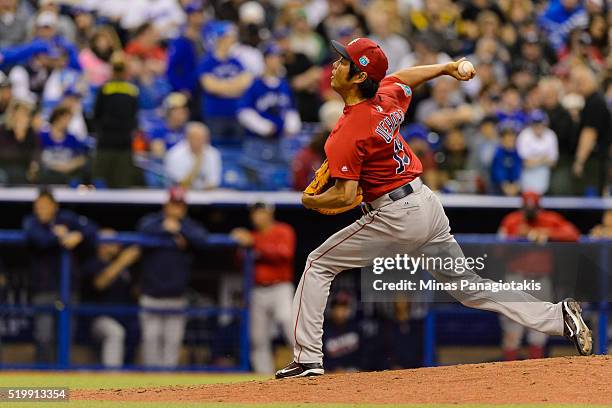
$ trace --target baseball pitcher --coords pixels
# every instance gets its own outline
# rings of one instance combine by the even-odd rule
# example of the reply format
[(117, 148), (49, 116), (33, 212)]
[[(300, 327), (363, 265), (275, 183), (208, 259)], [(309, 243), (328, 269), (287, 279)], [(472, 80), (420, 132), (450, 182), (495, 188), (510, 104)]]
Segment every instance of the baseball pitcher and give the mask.
[[(377, 255), (381, 244), (402, 245), (406, 252), (431, 251), (443, 256), (464, 257), (462, 252), (450, 232), (449, 222), (438, 198), (421, 180), (422, 164), (398, 132), (411, 99), (413, 88), (429, 80), (445, 75), (466, 82), (475, 76), (474, 68), (463, 60), (448, 63), (407, 68), (386, 76), (388, 65), (387, 57), (377, 44), (367, 38), (357, 38), (345, 46), (335, 41), (331, 42), (339, 57), (332, 69), (331, 86), (345, 100), (344, 112), (324, 145), (327, 158), (302, 197), (303, 206), (327, 214), (334, 214), (351, 209), (364, 201), (367, 213), (352, 224), (333, 235), (310, 254), (294, 297), (292, 312), (294, 343), (293, 361), (275, 374), (277, 378), (299, 377), (324, 374), (322, 342), (324, 312), (332, 280), (343, 270), (369, 266)], [(450, 293), (466, 306), (497, 312), (522, 325), (551, 335), (564, 335), (574, 342), (580, 354), (586, 355), (592, 353), (592, 334), (582, 318), (580, 305), (571, 298), (556, 304), (540, 301), (524, 292), (512, 292), (512, 301), (498, 292), (473, 290), (458, 290)], [(467, 279), (471, 283), (483, 283), (484, 279), (471, 271), (461, 273), (445, 270), (429, 270), (437, 281), (452, 283)], [(438, 252), (445, 247), (444, 254)]]

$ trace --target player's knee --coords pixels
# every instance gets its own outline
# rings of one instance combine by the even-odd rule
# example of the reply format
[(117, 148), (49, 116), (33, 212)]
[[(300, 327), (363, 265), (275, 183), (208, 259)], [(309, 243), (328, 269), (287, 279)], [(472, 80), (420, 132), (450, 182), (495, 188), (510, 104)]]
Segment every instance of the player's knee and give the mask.
[(319, 256), (316, 251), (317, 250), (314, 250), (308, 255), (306, 264), (306, 268), (312, 268), (313, 265)]
[(155, 339), (159, 337), (161, 331), (159, 326), (155, 324), (143, 324), (142, 327), (142, 335), (143, 339), (148, 340), (150, 340)]
[(119, 324), (115, 325), (117, 326), (113, 326), (111, 330), (109, 331), (108, 336), (109, 337), (118, 342), (123, 342), (126, 336), (125, 329)]
[(342, 271), (341, 267), (337, 267), (328, 262), (329, 263), (325, 263), (320, 254), (317, 254), (315, 249), (308, 257), (306, 264), (306, 268), (303, 274), (309, 274), (304, 276), (324, 276), (332, 279), (338, 273)]

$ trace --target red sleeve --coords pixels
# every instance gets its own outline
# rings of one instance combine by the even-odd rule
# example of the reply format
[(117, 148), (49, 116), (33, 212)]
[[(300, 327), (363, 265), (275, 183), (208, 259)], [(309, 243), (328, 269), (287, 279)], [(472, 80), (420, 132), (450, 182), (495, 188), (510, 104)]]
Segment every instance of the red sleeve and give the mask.
[(351, 117), (346, 117), (342, 124), (330, 136), (325, 146), (325, 150), (329, 165), (330, 173), (332, 178), (346, 179), (351, 180), (358, 180), (360, 176), (362, 164), (366, 153), (365, 140), (359, 136), (364, 130), (371, 129), (366, 119), (356, 111)]
[(411, 88), (396, 77), (392, 76), (386, 76), (381, 82), (379, 86), (378, 94), (382, 96), (386, 96), (395, 101), (395, 103), (405, 111), (408, 109), (412, 96), (412, 92)]
[(579, 230), (574, 225), (559, 214), (554, 212), (547, 212), (545, 216), (546, 217), (548, 226), (546, 227), (550, 241), (558, 241), (573, 242), (578, 241), (580, 234)]
[(264, 259), (268, 261), (289, 261), (293, 259), (295, 254), (295, 248), (296, 242), (295, 233), (291, 227), (285, 224), (275, 225), (275, 228), (274, 234), (267, 234), (264, 236), (257, 234), (255, 237), (254, 248), (257, 252), (260, 259)]
[(332, 178), (346, 179), (351, 180), (359, 180), (363, 161), (365, 155), (364, 150), (360, 145), (364, 142), (359, 143), (359, 141), (354, 143), (348, 143), (340, 146), (332, 152), (327, 152), (327, 157), (329, 164), (330, 173)]

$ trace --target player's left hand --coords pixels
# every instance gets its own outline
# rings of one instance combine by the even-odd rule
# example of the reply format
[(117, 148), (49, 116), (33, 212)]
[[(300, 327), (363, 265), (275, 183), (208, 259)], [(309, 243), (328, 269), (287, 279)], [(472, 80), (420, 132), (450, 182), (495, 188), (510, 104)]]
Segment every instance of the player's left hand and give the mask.
[(77, 231), (73, 231), (68, 233), (62, 238), (61, 239), (61, 245), (65, 248), (69, 250), (71, 250), (78, 246), (83, 240), (83, 236), (81, 232)]
[(162, 225), (164, 229), (168, 232), (172, 234), (175, 234), (179, 232), (181, 228), (181, 224), (180, 221), (174, 218), (169, 218), (169, 217), (164, 219)]
[(456, 79), (462, 81), (468, 81), (472, 79), (476, 75), (475, 70), (469, 71), (466, 75), (462, 75), (459, 70), (459, 66), (463, 61), (467, 61), (465, 57), (464, 57), (456, 61), (447, 63), (446, 68), (446, 73)]

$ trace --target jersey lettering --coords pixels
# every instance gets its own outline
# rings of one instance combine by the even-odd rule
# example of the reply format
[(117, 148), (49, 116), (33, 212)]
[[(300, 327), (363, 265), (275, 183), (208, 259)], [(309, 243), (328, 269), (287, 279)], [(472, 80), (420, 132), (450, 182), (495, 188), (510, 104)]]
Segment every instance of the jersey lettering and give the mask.
[(399, 137), (394, 138), (394, 152), (393, 156), (394, 160), (398, 163), (398, 167), (396, 169), (396, 174), (400, 174), (404, 172), (408, 167), (410, 163), (410, 158), (406, 155), (403, 144)]
[(377, 126), (375, 132), (384, 139), (386, 143), (391, 143), (393, 140), (393, 136), (396, 132), (404, 119), (404, 112), (400, 110), (397, 110), (392, 112), (383, 119)]

